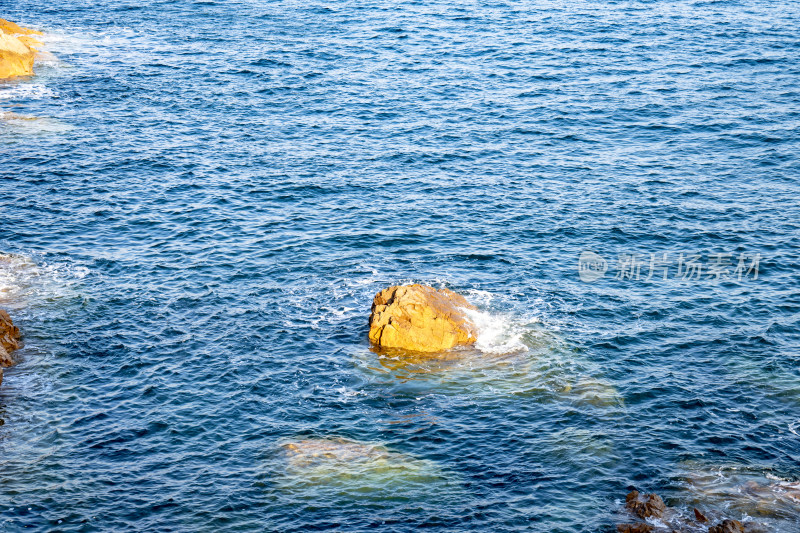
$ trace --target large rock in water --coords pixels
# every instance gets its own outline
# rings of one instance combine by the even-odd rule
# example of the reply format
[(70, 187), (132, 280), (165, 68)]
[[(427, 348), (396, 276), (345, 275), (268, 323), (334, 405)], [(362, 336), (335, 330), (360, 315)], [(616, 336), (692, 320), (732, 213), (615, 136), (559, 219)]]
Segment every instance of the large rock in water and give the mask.
[(32, 75), (36, 49), (31, 47), (35, 44), (42, 44), (29, 36), (33, 34), (41, 35), (41, 32), (21, 27), (14, 23), (0, 18), (0, 79), (18, 76)]
[(393, 286), (383, 290), (375, 296), (372, 306), (370, 321), (369, 339), (376, 347), (400, 349), (421, 352), (439, 352), (448, 350), (456, 346), (473, 344), (477, 339), (476, 327), (465, 314), (464, 309), (475, 309), (464, 297), (449, 290), (415, 284), (406, 286)]

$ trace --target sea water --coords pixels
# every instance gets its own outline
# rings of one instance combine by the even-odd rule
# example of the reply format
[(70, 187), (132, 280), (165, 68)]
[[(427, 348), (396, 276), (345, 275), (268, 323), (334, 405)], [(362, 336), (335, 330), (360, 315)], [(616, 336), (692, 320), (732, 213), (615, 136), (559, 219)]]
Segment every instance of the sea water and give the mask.
[[(380, 530), (593, 532), (613, 530), (629, 487), (658, 494), (686, 517), (694, 506), (789, 533), (800, 531), (800, 511), (790, 489), (800, 478), (800, 206), (800, 129), (800, 3), (752, 1), (305, 1), (65, 1), (53, 5), (23, 0), (3, 3), (0, 16), (43, 30), (48, 56), (31, 78), (0, 82), (0, 253), (0, 292), (0, 302), (26, 335), (18, 366), (6, 370), (0, 397), (0, 529), (54, 531), (233, 531)], [(368, 349), (367, 320), (373, 295), (389, 285), (415, 282), (456, 290), (477, 305), (478, 344), (435, 361), (380, 357)], [(367, 453), (351, 465), (334, 449), (311, 471), (289, 463), (280, 446), (308, 440), (381, 449), (379, 468)]]

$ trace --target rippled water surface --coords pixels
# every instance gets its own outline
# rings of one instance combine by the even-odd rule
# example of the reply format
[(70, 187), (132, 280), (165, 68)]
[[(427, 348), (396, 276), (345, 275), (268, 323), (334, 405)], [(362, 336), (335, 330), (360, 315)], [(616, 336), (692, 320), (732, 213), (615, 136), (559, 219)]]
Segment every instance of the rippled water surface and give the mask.
[[(613, 531), (629, 486), (658, 493), (684, 517), (697, 505), (715, 517), (743, 519), (782, 532), (800, 532), (800, 341), (800, 185), (800, 5), (797, 1), (623, 2), (283, 1), (65, 1), (55, 3), (10, 0), (0, 5), (0, 16), (43, 30), (51, 58), (40, 62), (33, 78), (0, 82), (0, 252), (17, 255), (0, 257), (0, 302), (26, 334), (19, 365), (6, 371), (0, 394), (0, 528), (10, 531), (300, 531), (309, 529), (586, 532)], [(387, 286), (411, 281), (452, 288), (477, 305), (481, 336), (477, 347), (434, 362), (377, 356), (367, 346), (367, 318), (373, 294)], [(679, 255), (699, 254), (706, 270), (717, 253), (731, 254), (727, 279), (681, 279), (676, 273)], [(589, 250), (607, 260), (606, 276), (589, 283), (579, 278), (578, 257)], [(623, 275), (621, 254), (640, 254), (640, 277)], [(648, 278), (651, 255), (667, 253), (670, 269)], [(735, 271), (740, 256), (759, 273)]]

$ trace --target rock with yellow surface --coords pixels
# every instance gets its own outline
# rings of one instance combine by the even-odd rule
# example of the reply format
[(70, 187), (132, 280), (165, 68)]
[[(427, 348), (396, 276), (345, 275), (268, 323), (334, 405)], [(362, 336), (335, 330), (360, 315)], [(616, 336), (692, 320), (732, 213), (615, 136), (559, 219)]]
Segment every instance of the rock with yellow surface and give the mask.
[(38, 31), (22, 27), (9, 21), (0, 18), (0, 79), (21, 76), (33, 75), (33, 67), (36, 50), (35, 46), (42, 44), (29, 35), (42, 35)]
[(0, 18), (0, 30), (7, 34), (16, 35), (43, 35), (43, 33), (39, 31), (33, 29), (22, 27), (13, 22)]
[(415, 284), (406, 286), (392, 286), (378, 293), (373, 300), (370, 322), (369, 339), (377, 348), (399, 349), (420, 352), (442, 352), (458, 346), (473, 344), (477, 339), (477, 330), (464, 311), (476, 309), (464, 297), (449, 290)]

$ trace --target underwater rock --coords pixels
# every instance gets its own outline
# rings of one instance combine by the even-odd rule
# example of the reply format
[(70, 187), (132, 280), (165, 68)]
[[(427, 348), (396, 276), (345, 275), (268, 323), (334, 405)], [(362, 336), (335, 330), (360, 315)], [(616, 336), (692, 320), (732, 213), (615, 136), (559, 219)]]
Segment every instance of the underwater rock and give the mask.
[(13, 323), (10, 317), (6, 311), (0, 309), (0, 367), (6, 367), (11, 366), (15, 363), (10, 354), (20, 347), (20, 334), (19, 330)]
[(633, 489), (626, 497), (626, 507), (641, 518), (661, 518), (666, 510), (666, 506), (661, 498), (655, 494), (648, 494), (642, 495), (637, 491)]
[(563, 388), (561, 392), (568, 395), (578, 402), (598, 407), (620, 407), (624, 405), (624, 402), (616, 388), (612, 385), (602, 380), (590, 377), (583, 377), (573, 384), (568, 384)]
[(744, 528), (741, 522), (737, 520), (725, 520), (718, 525), (709, 527), (709, 533), (744, 533)]
[(621, 524), (617, 526), (617, 531), (620, 533), (652, 533), (654, 530), (653, 526), (643, 523), (637, 524)]
[(335, 439), (307, 439), (286, 443), (281, 446), (285, 453), (289, 465), (295, 467), (305, 467), (324, 462), (349, 462), (357, 460), (370, 460), (387, 456), (390, 452), (375, 446), (337, 438)]
[(687, 493), (682, 498), (689, 505), (702, 508), (704, 514), (712, 525), (726, 518), (740, 519), (750, 517), (741, 523), (746, 531), (792, 530), (786, 525), (800, 523), (800, 484), (793, 480), (776, 477), (771, 469), (733, 465), (710, 465), (688, 461), (680, 466), (685, 470), (680, 481)]
[(445, 480), (442, 471), (435, 463), (391, 450), (379, 445), (338, 438), (309, 438), (285, 443), (280, 446), (284, 466), (283, 479), (276, 478), (286, 490), (295, 491), (310, 487), (334, 489), (338, 494), (353, 493), (363, 494), (372, 493), (376, 495), (381, 492), (424, 487), (430, 487), (430, 483), (440, 483)]
[(378, 293), (375, 297), (371, 308), (369, 339), (376, 347), (391, 348), (421, 352), (438, 352), (445, 351), (457, 346), (473, 344), (477, 339), (476, 327), (466, 316), (464, 309), (475, 310), (464, 297), (449, 290), (416, 284), (405, 286), (392, 286)]

